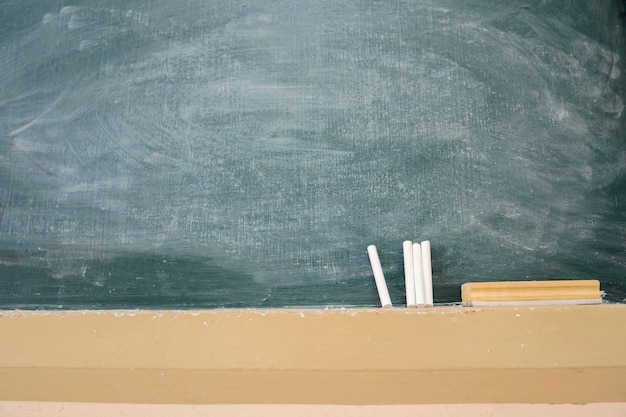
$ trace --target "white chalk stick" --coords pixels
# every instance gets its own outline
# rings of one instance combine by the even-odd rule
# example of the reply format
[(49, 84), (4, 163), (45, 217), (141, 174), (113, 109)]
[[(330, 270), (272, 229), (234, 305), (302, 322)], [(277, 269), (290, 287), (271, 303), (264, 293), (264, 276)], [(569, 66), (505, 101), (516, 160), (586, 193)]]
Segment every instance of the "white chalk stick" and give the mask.
[(422, 241), (421, 244), (422, 255), (423, 275), (425, 298), (425, 302), (427, 306), (433, 306), (433, 295), (432, 272), (431, 250), (430, 241)]
[(422, 252), (421, 247), (419, 243), (414, 243), (412, 248), (413, 254), (414, 280), (414, 284), (416, 295), (416, 304), (418, 307), (422, 307), (426, 305), (424, 282), (423, 275), (423, 271)]
[(413, 256), (412, 241), (404, 241), (403, 244), (404, 268), (405, 276), (406, 300), (407, 307), (416, 307), (416, 299), (415, 282), (414, 275)]
[(369, 245), (367, 249), (374, 276), (377, 289), (381, 303), (383, 308), (391, 307), (392, 305), (385, 280), (381, 265), (377, 251), (376, 247), (373, 245)]

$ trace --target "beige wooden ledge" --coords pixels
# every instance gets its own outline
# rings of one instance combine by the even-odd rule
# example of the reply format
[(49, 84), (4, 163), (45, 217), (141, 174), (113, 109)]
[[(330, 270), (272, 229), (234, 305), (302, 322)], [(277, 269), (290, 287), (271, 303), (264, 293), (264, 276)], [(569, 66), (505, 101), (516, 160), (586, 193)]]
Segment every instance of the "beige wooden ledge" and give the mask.
[(266, 310), (152, 311), (0, 312), (0, 400), (4, 406), (34, 402), (233, 405), (262, 404), (357, 405), (382, 406), (426, 404), (575, 404), (626, 403), (626, 305), (603, 305), (587, 306), (561, 306), (484, 308), (438, 307), (428, 309)]

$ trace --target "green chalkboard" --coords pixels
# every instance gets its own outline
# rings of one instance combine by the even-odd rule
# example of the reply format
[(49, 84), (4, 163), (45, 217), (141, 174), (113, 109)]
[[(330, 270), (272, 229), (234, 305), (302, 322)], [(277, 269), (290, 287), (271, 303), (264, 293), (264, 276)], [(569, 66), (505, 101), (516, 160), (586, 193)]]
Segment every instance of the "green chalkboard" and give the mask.
[(0, 1), (0, 308), (189, 308), (378, 305), (378, 301), (365, 247), (377, 244), (394, 304), (403, 304), (402, 240), (432, 241), (435, 302), (459, 301), (459, 285), (467, 281), (599, 278), (609, 301), (623, 302), (626, 296), (626, 147), (624, 141), (624, 65), (626, 61), (621, 2), (588, 0), (560, 1), (443, 0), (387, 1), (359, 0), (179, 1), (140, 0)]

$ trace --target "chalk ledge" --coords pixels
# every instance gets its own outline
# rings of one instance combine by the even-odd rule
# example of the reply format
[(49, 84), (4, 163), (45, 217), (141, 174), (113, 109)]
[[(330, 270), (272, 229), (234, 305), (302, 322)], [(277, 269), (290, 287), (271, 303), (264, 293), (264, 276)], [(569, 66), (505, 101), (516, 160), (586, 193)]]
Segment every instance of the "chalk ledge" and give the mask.
[(622, 402), (626, 397), (626, 357), (622, 354), (626, 341), (623, 325), (626, 320), (626, 305), (605, 304), (581, 306), (534, 306), (489, 308), (441, 307), (422, 309), (320, 309), (169, 311), (78, 311), (44, 312), (4, 311), (0, 316), (0, 401), (37, 401), (202, 404), (359, 404), (366, 405), (447, 403), (579, 403)]

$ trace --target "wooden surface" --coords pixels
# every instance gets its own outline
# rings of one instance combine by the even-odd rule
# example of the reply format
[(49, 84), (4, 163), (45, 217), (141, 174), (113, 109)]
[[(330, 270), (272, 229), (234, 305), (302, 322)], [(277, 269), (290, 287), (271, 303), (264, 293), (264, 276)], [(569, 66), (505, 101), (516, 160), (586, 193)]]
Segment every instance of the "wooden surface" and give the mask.
[(456, 307), (441, 307), (429, 309), (309, 310), (110, 311), (58, 312), (2, 312), (0, 316), (0, 401), (46, 401), (135, 403), (242, 404), (396, 404), (467, 403), (589, 403), (626, 401), (626, 356), (622, 353), (626, 342), (626, 304), (590, 306), (514, 307), (481, 309)]
[(227, 405), (133, 404), (81, 403), (22, 402), (0, 402), (0, 414), (4, 417), (40, 417), (44, 416), (63, 417), (81, 417), (95, 415), (102, 417), (118, 417), (122, 416), (145, 417), (266, 417), (317, 417), (321, 416), (366, 417), (392, 416), (397, 417), (465, 417), (470, 416), (493, 417), (623, 417), (626, 413), (626, 403), (564, 404), (469, 404), (369, 405), (315, 405), (263, 404)]

